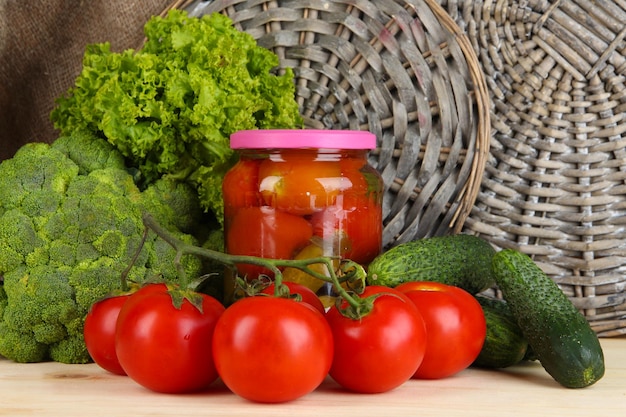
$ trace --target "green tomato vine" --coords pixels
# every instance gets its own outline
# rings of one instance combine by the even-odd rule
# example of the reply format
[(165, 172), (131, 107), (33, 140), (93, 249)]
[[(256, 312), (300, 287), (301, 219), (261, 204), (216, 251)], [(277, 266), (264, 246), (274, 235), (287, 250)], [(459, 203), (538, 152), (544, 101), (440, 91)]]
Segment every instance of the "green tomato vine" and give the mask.
[[(338, 267), (335, 271), (336, 257), (325, 256), (302, 259), (274, 259), (243, 255), (234, 255), (201, 247), (182, 241), (171, 234), (165, 229), (149, 214), (144, 214), (143, 221), (145, 228), (142, 244), (143, 245), (150, 230), (170, 245), (176, 252), (174, 263), (179, 275), (180, 288), (187, 289), (191, 284), (181, 261), (184, 255), (192, 255), (209, 259), (218, 262), (235, 271), (238, 264), (249, 264), (264, 267), (271, 271), (274, 275), (273, 280), (275, 284), (274, 295), (278, 297), (284, 297), (289, 295), (289, 291), (283, 284), (283, 276), (281, 268), (290, 267), (300, 270), (318, 279), (331, 284), (338, 295), (337, 302), (337, 308), (341, 306), (342, 300), (346, 300), (347, 306), (340, 309), (345, 316), (357, 319), (369, 313), (373, 307), (373, 300), (376, 296), (362, 299), (356, 296), (345, 288), (342, 283), (349, 283), (358, 288), (364, 288), (366, 272), (363, 266), (349, 259), (341, 259)], [(323, 274), (310, 267), (315, 264), (325, 264), (328, 275)], [(122, 286), (127, 288), (125, 277), (122, 276)]]

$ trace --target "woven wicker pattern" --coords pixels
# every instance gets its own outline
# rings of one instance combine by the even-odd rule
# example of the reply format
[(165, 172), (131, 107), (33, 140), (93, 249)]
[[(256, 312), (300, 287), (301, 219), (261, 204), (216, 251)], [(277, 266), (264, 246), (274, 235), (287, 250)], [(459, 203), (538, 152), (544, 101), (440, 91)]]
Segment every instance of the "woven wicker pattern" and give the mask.
[(626, 333), (626, 136), (626, 2), (602, 0), (554, 1), (441, 1), (442, 5), (471, 39), (488, 82), (491, 101), (493, 136), (484, 180), (475, 207), (465, 223), (466, 230), (479, 234), (500, 247), (513, 247), (531, 255), (583, 312), (599, 335), (612, 336)]
[(321, 129), (350, 129), (369, 130), (378, 136), (378, 148), (370, 155), (370, 162), (382, 173), (385, 183), (383, 245), (388, 246), (418, 237), (459, 231), (475, 200), (488, 152), (489, 135), (488, 98), (485, 81), (469, 41), (440, 6), (433, 1), (402, 1), (398, 0), (346, 1), (309, 0), (305, 1), (221, 1), (176, 2), (172, 7), (185, 8), (192, 16), (218, 12), (228, 15), (239, 29), (251, 34), (259, 44), (273, 51), (280, 57), (280, 68), (294, 68), (298, 102), (307, 127)]

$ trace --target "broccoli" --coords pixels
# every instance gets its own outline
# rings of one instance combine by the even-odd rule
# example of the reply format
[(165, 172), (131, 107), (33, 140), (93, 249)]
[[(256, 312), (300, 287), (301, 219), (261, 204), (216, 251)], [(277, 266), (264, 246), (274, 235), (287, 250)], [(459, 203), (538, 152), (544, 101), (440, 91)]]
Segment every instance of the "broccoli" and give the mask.
[[(50, 360), (66, 363), (83, 363), (91, 361), (83, 341), (83, 323), (89, 308), (95, 301), (120, 288), (122, 274), (140, 247), (139, 254), (128, 275), (129, 280), (140, 283), (159, 276), (172, 283), (177, 280), (173, 248), (153, 233), (149, 234), (143, 248), (141, 244), (145, 229), (142, 216), (147, 211), (163, 226), (180, 239), (195, 244), (201, 240), (196, 231), (202, 230), (204, 212), (199, 203), (197, 193), (191, 186), (164, 176), (141, 189), (137, 186), (136, 175), (125, 168), (122, 155), (105, 140), (90, 133), (78, 131), (70, 135), (61, 137), (51, 144), (29, 143), (20, 148), (13, 157), (0, 163), (0, 284), (0, 355), (17, 362), (38, 362)], [(190, 278), (202, 276), (202, 260), (188, 254), (181, 260)]]
[(92, 134), (85, 130), (77, 130), (72, 132), (70, 136), (61, 136), (52, 143), (52, 148), (60, 151), (79, 167), (79, 174), (85, 174), (93, 171), (97, 169), (111, 168), (126, 169), (125, 160), (121, 153), (116, 151), (112, 152), (112, 148), (105, 140), (98, 140)]
[(5, 290), (3, 285), (0, 285), (0, 317), (2, 317), (4, 313), (4, 310), (7, 304), (7, 298)]

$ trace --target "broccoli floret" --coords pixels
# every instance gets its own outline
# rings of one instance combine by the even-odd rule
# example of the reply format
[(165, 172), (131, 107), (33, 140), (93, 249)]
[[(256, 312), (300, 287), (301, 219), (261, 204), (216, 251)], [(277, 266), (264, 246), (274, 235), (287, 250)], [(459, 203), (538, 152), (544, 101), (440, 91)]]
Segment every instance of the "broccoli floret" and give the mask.
[(16, 330), (11, 327), (3, 320), (0, 324), (0, 351), (4, 357), (9, 358), (17, 362), (41, 362), (47, 360), (48, 346), (42, 343), (37, 342), (32, 333), (24, 332), (20, 330)]
[(0, 257), (0, 271), (6, 271), (14, 269), (25, 262), (29, 259), (31, 264), (35, 262), (33, 257), (45, 244), (45, 240), (40, 237), (32, 218), (17, 209), (13, 208), (5, 212), (0, 218), (0, 246), (1, 250)]
[[(80, 328), (73, 332), (66, 338), (57, 343), (53, 344), (49, 346), (49, 356), (51, 360), (63, 363), (86, 363), (92, 360), (91, 359), (86, 348), (82, 334), (82, 320), (80, 323)], [(81, 358), (85, 358), (84, 362), (80, 362)]]
[(224, 234), (223, 229), (214, 229), (210, 231), (210, 232), (206, 240), (203, 245), (205, 248), (216, 251), (223, 252), (225, 251), (225, 238)]
[[(6, 357), (19, 361), (40, 361), (45, 359), (45, 350), (40, 347), (57, 343), (68, 336), (66, 325), (80, 316), (74, 296), (74, 291), (68, 281), (71, 268), (49, 268), (45, 266), (39, 266), (32, 268), (22, 266), (4, 275), (4, 287), (8, 302), (4, 310), (3, 321), (4, 326), (0, 327), (0, 352)], [(17, 339), (27, 344), (29, 353), (37, 353), (36, 357), (29, 358), (26, 354), (20, 353), (19, 346), (10, 345)], [(78, 362), (85, 362), (85, 358), (76, 358)], [(25, 342), (28, 338), (33, 338), (33, 342)], [(13, 353), (17, 357), (10, 357)]]
[(198, 237), (200, 232), (207, 224), (209, 216), (205, 214), (199, 203), (197, 191), (190, 185), (186, 182), (182, 182), (167, 176), (157, 180), (146, 188), (142, 193), (143, 200), (142, 201), (143, 209), (152, 214), (156, 221), (165, 227), (177, 229), (185, 233), (193, 234)]
[[(191, 243), (198, 244), (197, 237), (190, 234), (196, 225), (202, 223), (197, 194), (186, 185), (179, 186), (174, 180), (164, 180), (149, 186), (144, 192), (137, 186), (132, 175), (120, 163), (124, 158), (104, 140), (81, 132), (61, 138), (51, 145), (38, 143), (24, 145), (11, 159), (0, 162), (0, 285), (0, 355), (19, 362), (37, 362), (48, 360), (70, 363), (83, 363), (90, 360), (82, 338), (84, 319), (92, 303), (121, 287), (121, 276), (140, 247), (145, 228), (141, 218), (148, 211), (175, 235)], [(127, 279), (140, 283), (159, 275), (171, 283), (177, 280), (173, 249), (164, 241), (151, 232), (131, 269)], [(202, 260), (187, 255), (183, 260), (186, 273), (193, 279), (203, 274)]]
[[(38, 199), (32, 198), (34, 194), (41, 198), (40, 202), (54, 200), (63, 195), (70, 182), (78, 173), (78, 166), (60, 152), (51, 150), (49, 145), (41, 143), (30, 143), (21, 147), (12, 158), (2, 162), (0, 188), (0, 214), (12, 208), (17, 208), (21, 210), (33, 210), (24, 212), (27, 216), (35, 217), (43, 215), (38, 204), (33, 204)], [(30, 204), (24, 204), (24, 200), (30, 201)]]
[(93, 134), (86, 131), (77, 130), (70, 136), (64, 136), (60, 137), (54, 141), (51, 147), (64, 153), (71, 160), (78, 165), (80, 174), (85, 174), (93, 171), (97, 169), (111, 168), (126, 169), (125, 165), (124, 158), (110, 143), (105, 140), (94, 140)]

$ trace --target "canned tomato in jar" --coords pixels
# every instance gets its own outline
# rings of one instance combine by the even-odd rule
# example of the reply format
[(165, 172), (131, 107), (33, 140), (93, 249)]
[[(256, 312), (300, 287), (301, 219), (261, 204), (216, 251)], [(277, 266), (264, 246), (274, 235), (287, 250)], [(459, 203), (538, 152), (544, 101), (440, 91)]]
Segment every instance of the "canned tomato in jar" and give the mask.
[[(246, 255), (277, 259), (299, 259), (323, 256), (336, 256), (366, 265), (381, 252), (382, 240), (382, 180), (379, 173), (367, 163), (367, 153), (376, 146), (376, 136), (370, 132), (347, 130), (248, 130), (234, 133), (230, 139), (230, 146), (239, 153), (239, 161), (225, 176), (223, 186), (226, 250), (229, 254)], [(271, 276), (270, 272), (257, 266), (240, 264), (237, 268), (237, 274), (250, 280), (262, 274)], [(283, 272), (284, 280), (298, 281), (303, 279), (291, 275), (293, 267)], [(318, 279), (320, 288), (324, 282)]]

